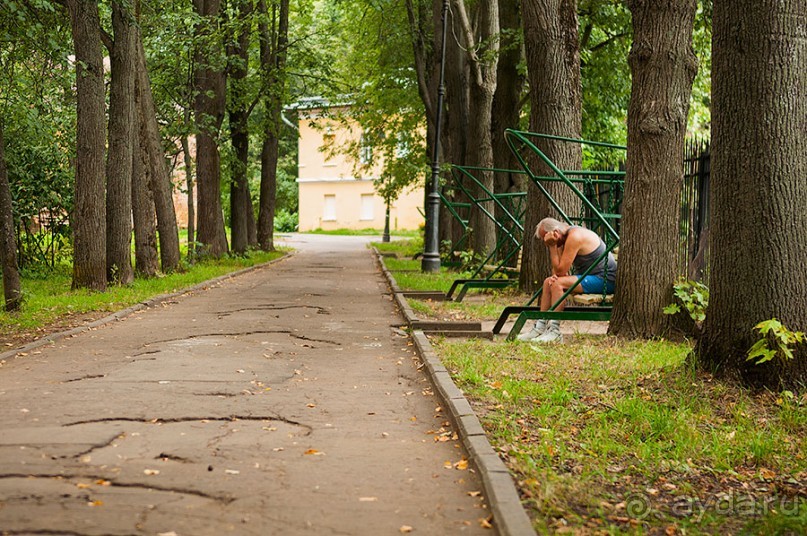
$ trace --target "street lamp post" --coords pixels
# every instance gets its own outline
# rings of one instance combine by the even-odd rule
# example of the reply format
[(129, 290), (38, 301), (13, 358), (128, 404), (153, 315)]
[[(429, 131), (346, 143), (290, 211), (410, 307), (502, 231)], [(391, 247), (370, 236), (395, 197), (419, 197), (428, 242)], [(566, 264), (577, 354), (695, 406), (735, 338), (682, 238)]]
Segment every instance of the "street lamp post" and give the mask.
[(424, 272), (436, 272), (440, 270), (439, 236), (439, 212), (440, 198), (439, 193), (440, 159), (440, 145), (442, 114), (443, 103), (445, 94), (445, 64), (449, 0), (443, 0), (442, 13), (442, 38), (440, 62), (440, 68), (433, 150), (433, 155), (426, 209), (426, 225), (424, 243), (424, 252), (420, 269)]

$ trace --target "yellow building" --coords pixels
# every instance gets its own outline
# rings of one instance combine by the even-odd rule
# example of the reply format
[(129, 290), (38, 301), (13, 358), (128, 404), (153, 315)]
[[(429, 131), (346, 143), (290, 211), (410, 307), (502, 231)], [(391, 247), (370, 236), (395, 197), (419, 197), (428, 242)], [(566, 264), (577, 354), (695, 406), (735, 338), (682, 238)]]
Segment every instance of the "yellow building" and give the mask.
[[(382, 163), (379, 158), (373, 158), (371, 145), (363, 146), (361, 152), (362, 163), (373, 162), (373, 169), (362, 176), (357, 176), (355, 162), (346, 155), (326, 150), (330, 147), (340, 147), (348, 143), (361, 141), (361, 134), (358, 128), (351, 129), (328, 115), (327, 111), (335, 111), (320, 100), (311, 99), (298, 103), (299, 127), (298, 187), (299, 191), (299, 231), (346, 229), (384, 229), (385, 201), (374, 190), (373, 180), (377, 177)], [(417, 229), (424, 221), (421, 211), (424, 203), (424, 189), (417, 187), (404, 192), (390, 206), (390, 231)]]

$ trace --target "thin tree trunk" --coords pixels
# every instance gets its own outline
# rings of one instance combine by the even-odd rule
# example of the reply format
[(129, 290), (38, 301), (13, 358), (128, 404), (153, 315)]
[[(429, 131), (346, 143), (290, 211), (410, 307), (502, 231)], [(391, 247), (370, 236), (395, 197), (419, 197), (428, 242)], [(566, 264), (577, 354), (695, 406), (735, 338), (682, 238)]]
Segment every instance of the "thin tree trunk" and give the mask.
[(76, 156), (75, 200), (71, 221), (74, 240), (73, 288), (106, 289), (106, 245), (104, 164), (105, 146), (105, 93), (99, 16), (97, 2), (90, 0), (65, 0), (70, 16), (76, 59), (77, 131)]
[(131, 258), (132, 220), (132, 170), (134, 146), (136, 142), (137, 118), (134, 105), (136, 53), (133, 14), (119, 1), (112, 2), (112, 18), (114, 34), (114, 42), (111, 53), (111, 82), (109, 124), (109, 145), (107, 159), (107, 246), (107, 280), (111, 283), (130, 284), (134, 277)]
[(229, 122), (234, 158), (231, 164), (230, 205), (231, 247), (234, 253), (245, 254), (248, 244), (248, 218), (249, 190), (247, 177), (249, 154), (249, 133), (248, 128), (249, 112), (245, 85), (248, 74), (250, 30), (251, 26), (249, 19), (252, 12), (252, 0), (239, 5), (237, 13), (237, 23), (239, 27), (232, 45), (228, 47), (227, 56), (231, 59), (228, 80), (229, 80), (230, 96)]
[[(281, 0), (277, 17), (277, 30), (274, 36), (265, 23), (260, 26), (261, 40), (261, 64), (269, 87), (265, 102), (267, 118), (261, 152), (261, 179), (257, 238), (260, 248), (265, 251), (274, 251), (273, 233), (274, 219), (276, 207), (277, 165), (279, 154), (279, 138), (281, 126), (282, 98), (285, 84), (285, 70), (287, 54), (289, 14), (289, 0)], [(267, 15), (265, 1), (260, 1), (259, 8), (263, 14)]]
[(135, 247), (135, 271), (139, 276), (148, 277), (156, 277), (158, 270), (158, 259), (155, 210), (152, 194), (149, 188), (149, 169), (146, 163), (147, 158), (143, 132), (145, 127), (140, 107), (136, 105), (140, 136), (140, 140), (134, 148), (132, 170), (132, 207)]
[(173, 202), (173, 185), (167, 165), (161, 137), (150, 83), (142, 40), (138, 31), (136, 39), (138, 51), (138, 65), (137, 70), (144, 131), (141, 127), (147, 152), (150, 184), (156, 211), (159, 237), (161, 266), (164, 273), (171, 273), (180, 267), (180, 252), (177, 222)]
[[(201, 246), (202, 254), (218, 258), (228, 252), (228, 247), (222, 211), (220, 183), (221, 179), (221, 163), (218, 142), (218, 138), (225, 111), (225, 89), (226, 83), (224, 71), (211, 65), (213, 55), (218, 53), (219, 44), (210, 44), (211, 50), (198, 50), (195, 57), (194, 81), (196, 90), (195, 108), (196, 114), (196, 123), (199, 130), (197, 137), (197, 150), (198, 234), (197, 239)], [(197, 36), (209, 38), (220, 12), (221, 0), (194, 0), (194, 9), (202, 19), (197, 28)]]
[[(524, 25), (526, 60), (529, 80), (531, 105), (530, 130), (539, 133), (576, 138), (581, 136), (581, 99), (580, 60), (578, 36), (577, 0), (521, 0)], [(525, 217), (525, 236), (519, 287), (526, 292), (534, 292), (552, 269), (544, 246), (533, 238), (537, 223), (544, 217), (557, 215), (549, 202), (532, 182), (528, 185), (527, 210)], [(553, 141), (543, 140), (535, 144), (561, 169), (580, 169), (583, 161), (580, 145)], [(545, 184), (546, 188), (564, 210), (570, 210), (579, 205), (576, 196), (563, 184), (552, 182)], [(552, 175), (550, 169), (535, 157), (530, 157), (528, 163), (539, 176)]]
[[(188, 259), (193, 259), (195, 254), (195, 227), (196, 223), (195, 208), (194, 182), (193, 175), (193, 156), (190, 150), (188, 135), (182, 135), (181, 142), (185, 167), (185, 174), (187, 194), (188, 219), (187, 226), (187, 233), (188, 247), (187, 251)], [(190, 121), (186, 116), (186, 123)]]
[(5, 158), (3, 126), (0, 121), (0, 260), (2, 267), (5, 307), (6, 311), (13, 311), (19, 309), (22, 301), (21, 284), (17, 261), (17, 249), (13, 214), (12, 201)]
[(679, 237), (680, 194), (683, 184), (683, 153), (692, 83), (697, 72), (697, 62), (692, 43), (693, 27), (697, 4), (696, 0), (629, 0), (628, 6), (632, 14), (634, 39), (629, 58), (632, 77), (632, 89), (628, 112), (628, 149), (620, 245), (620, 262), (617, 277), (614, 313), (609, 328), (610, 333), (631, 338), (647, 338), (665, 335), (672, 325), (673, 316), (663, 314), (664, 307), (672, 302), (672, 285), (677, 274), (676, 253)]
[(807, 332), (807, 245), (807, 211), (804, 204), (807, 197), (807, 56), (807, 4), (802, 0), (718, 0), (714, 1), (712, 73), (713, 94), (711, 162), (710, 299), (703, 334), (696, 351), (704, 367), (752, 385), (778, 390), (782, 388), (803, 388), (807, 383), (807, 344), (793, 345), (794, 360), (775, 360), (761, 366), (745, 359), (749, 349), (760, 337), (752, 328), (761, 321), (778, 318), (789, 330)]

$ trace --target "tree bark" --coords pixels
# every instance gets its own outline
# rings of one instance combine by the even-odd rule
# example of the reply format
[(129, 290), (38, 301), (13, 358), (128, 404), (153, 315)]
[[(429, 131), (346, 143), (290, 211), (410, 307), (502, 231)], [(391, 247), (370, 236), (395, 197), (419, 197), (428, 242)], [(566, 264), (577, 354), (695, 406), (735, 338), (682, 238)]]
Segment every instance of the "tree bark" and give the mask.
[(614, 311), (609, 328), (610, 333), (630, 338), (646, 338), (662, 336), (672, 327), (673, 316), (663, 314), (664, 307), (672, 302), (672, 285), (677, 275), (676, 250), (679, 240), (680, 195), (683, 184), (683, 159), (687, 120), (692, 84), (697, 71), (697, 61), (692, 42), (694, 20), (697, 6), (696, 0), (630, 0), (627, 4), (632, 14), (634, 39), (629, 58), (632, 77), (632, 88), (628, 111), (628, 147), (620, 242), (620, 260), (616, 286)]
[[(492, 0), (475, 5), (477, 10), (473, 19), (476, 23), (476, 27), (472, 28), (465, 6), (465, 0), (455, 0), (455, 8), (463, 30), (465, 47), (468, 52), (471, 72), (469, 108), (470, 120), (468, 134), (468, 160), (467, 164), (484, 168), (493, 168), (493, 151), (491, 133), (491, 120), (493, 100), (497, 85), (497, 70), (500, 32), (498, 0)], [(496, 224), (481, 210), (474, 209), (471, 216), (474, 250), (480, 254), (487, 255), (493, 251), (496, 241)], [(486, 189), (493, 191), (493, 171), (478, 171), (475, 176)], [(470, 184), (472, 191), (476, 191), (477, 198), (487, 198), (482, 189)], [(483, 202), (483, 206), (489, 214), (494, 214), (494, 202)]]
[(136, 55), (133, 13), (119, 1), (112, 2), (112, 16), (114, 39), (111, 55), (111, 80), (109, 122), (109, 136), (107, 162), (107, 224), (107, 282), (125, 285), (131, 283), (134, 277), (131, 259), (132, 217), (132, 175), (133, 155), (136, 138), (137, 120), (134, 105)]
[(807, 192), (807, 52), (807, 5), (801, 0), (718, 0), (714, 1), (712, 73), (713, 94), (711, 164), (711, 235), (710, 300), (703, 334), (696, 351), (702, 365), (722, 375), (741, 379), (748, 384), (777, 390), (785, 387), (802, 388), (807, 382), (807, 345), (799, 344), (794, 347), (795, 360), (775, 360), (761, 366), (745, 359), (749, 347), (761, 337), (752, 329), (758, 323), (775, 317), (792, 331), (807, 331), (807, 277), (803, 268), (807, 265), (807, 211), (803, 210)]
[[(197, 151), (198, 235), (197, 239), (201, 246), (201, 253), (216, 258), (220, 257), (228, 252), (228, 248), (222, 211), (220, 186), (221, 174), (218, 140), (225, 109), (225, 78), (224, 71), (215, 65), (214, 56), (221, 52), (219, 43), (209, 45), (207, 50), (199, 49), (195, 56), (195, 64), (194, 81), (196, 90), (195, 109), (198, 132), (197, 139)], [(202, 19), (197, 28), (197, 37), (209, 38), (213, 28), (217, 23), (221, 4), (221, 0), (194, 0), (194, 10)]]
[(138, 121), (140, 136), (133, 153), (132, 176), (132, 207), (135, 247), (135, 271), (139, 276), (148, 277), (153, 277), (157, 275), (158, 269), (157, 233), (154, 202), (149, 185), (149, 170), (144, 135), (145, 123), (140, 106), (136, 104), (136, 116)]
[[(284, 92), (288, 39), (289, 13), (289, 0), (281, 0), (277, 17), (277, 31), (271, 33), (267, 24), (261, 24), (259, 29), (261, 36), (261, 63), (264, 77), (267, 83), (267, 93), (264, 99), (267, 118), (264, 130), (261, 154), (261, 177), (258, 225), (258, 245), (264, 251), (274, 251), (273, 231), (276, 206), (277, 166), (279, 154), (279, 137), (281, 128), (282, 96)], [(264, 16), (268, 15), (264, 0), (259, 3), (259, 8)]]
[(2, 267), (5, 307), (6, 311), (13, 311), (19, 309), (22, 303), (21, 284), (17, 261), (17, 251), (12, 202), (4, 150), (4, 139), (2, 122), (0, 122), (0, 261)]
[[(578, 36), (577, 0), (522, 0), (522, 17), (524, 22), (525, 48), (531, 103), (530, 130), (539, 133), (575, 138), (581, 137), (581, 99), (580, 60)], [(550, 204), (534, 184), (530, 183), (527, 190), (527, 209), (525, 217), (525, 234), (519, 287), (526, 292), (534, 292), (551, 270), (549, 259), (542, 244), (533, 238), (537, 223), (544, 217), (557, 216)], [(580, 169), (583, 161), (580, 145), (555, 141), (541, 140), (534, 143), (561, 169)], [(556, 182), (546, 183), (545, 187), (565, 211), (578, 206), (577, 198), (566, 186)], [(539, 176), (553, 174), (547, 166), (534, 157), (530, 157), (528, 163)]]
[(247, 177), (249, 154), (249, 133), (248, 126), (249, 114), (246, 91), (244, 86), (248, 75), (249, 45), (251, 24), (249, 20), (252, 10), (251, 0), (238, 5), (236, 23), (239, 27), (233, 40), (227, 51), (231, 66), (228, 73), (230, 93), (229, 122), (234, 158), (231, 164), (230, 205), (231, 247), (234, 253), (244, 255), (248, 246), (248, 219), (247, 210), (251, 210)]
[(77, 129), (75, 199), (71, 222), (74, 240), (73, 288), (106, 289), (106, 218), (104, 172), (105, 140), (105, 93), (99, 16), (97, 2), (90, 0), (65, 0), (69, 12), (76, 57)]
[(147, 153), (147, 162), (149, 169), (149, 186), (151, 190), (156, 211), (160, 251), (161, 266), (164, 273), (171, 273), (180, 267), (180, 252), (177, 222), (173, 202), (173, 185), (167, 165), (156, 113), (142, 40), (138, 31), (136, 41), (138, 52), (138, 65), (137, 70), (140, 104), (144, 123), (141, 127)]

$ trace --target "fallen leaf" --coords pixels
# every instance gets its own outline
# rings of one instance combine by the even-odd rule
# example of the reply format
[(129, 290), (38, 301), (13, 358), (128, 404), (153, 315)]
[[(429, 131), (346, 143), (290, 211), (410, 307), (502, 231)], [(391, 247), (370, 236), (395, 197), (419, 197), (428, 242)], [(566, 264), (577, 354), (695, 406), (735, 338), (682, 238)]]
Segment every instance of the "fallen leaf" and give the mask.
[(96, 500), (92, 501), (87, 503), (87, 505), (92, 507), (101, 506), (103, 505), (103, 502), (100, 500)]
[(239, 472), (241, 471), (237, 470), (226, 469), (225, 472), (226, 474), (237, 475), (241, 473)]
[(144, 474), (149, 476), (158, 475), (160, 474), (160, 471), (155, 469), (145, 469), (144, 472)]
[(308, 406), (306, 407), (311, 408), (315, 408), (316, 406), (316, 404), (310, 403), (306, 405)]
[(399, 531), (402, 533), (409, 533), (413, 531), (413, 527), (406, 525), (404, 525), (400, 527)]
[(95, 481), (95, 484), (103, 486), (111, 486), (111, 482), (107, 480), (100, 479)]
[(359, 500), (361, 502), (374, 502), (378, 500), (377, 497), (360, 497)]
[(91, 485), (86, 483), (79, 483), (75, 486), (79, 489), (87, 489), (91, 488)]
[(468, 461), (467, 459), (463, 459), (456, 463), (454, 466), (457, 470), (466, 470), (468, 467)]
[(279, 452), (284, 450), (284, 448), (283, 447), (279, 447), (277, 448), (273, 448), (274, 453), (275, 452)]
[(177, 533), (173, 531), (169, 531), (171, 532), (158, 533), (158, 536), (177, 536)]
[(323, 455), (324, 453), (312, 448), (313, 449), (309, 449), (304, 452), (305, 455)]
[(472, 497), (477, 497), (481, 496), (481, 491), (469, 491), (467, 494)]
[(492, 522), (493, 518), (494, 517), (490, 516), (486, 518), (481, 518), (479, 519), (479, 523), (482, 528), (488, 529), (492, 529), (493, 527)]

